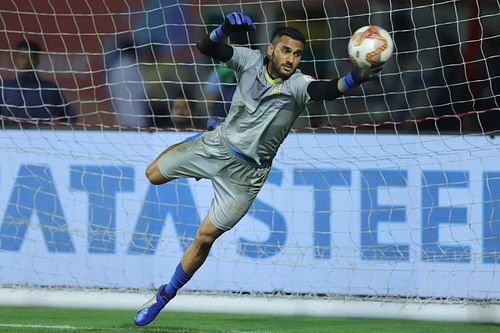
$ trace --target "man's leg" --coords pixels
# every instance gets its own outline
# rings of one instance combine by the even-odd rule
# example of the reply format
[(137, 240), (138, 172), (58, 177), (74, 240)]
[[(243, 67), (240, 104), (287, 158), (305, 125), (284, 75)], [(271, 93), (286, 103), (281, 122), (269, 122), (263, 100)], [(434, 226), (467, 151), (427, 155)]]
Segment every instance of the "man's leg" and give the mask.
[(164, 288), (164, 293), (169, 299), (169, 300), (173, 298), (181, 287), (188, 282), (193, 275), (202, 265), (205, 261), (213, 244), (218, 237), (224, 233), (224, 230), (220, 230), (212, 224), (207, 216), (197, 230), (195, 237), (184, 253), (183, 257), (170, 281)]
[[(172, 178), (167, 178), (160, 173), (158, 164), (160, 159), (165, 155), (179, 146), (180, 145), (192, 141), (207, 132), (200, 132), (178, 143), (172, 145), (168, 147), (155, 158), (146, 169), (145, 175), (150, 182), (154, 185), (160, 185), (169, 182)], [(202, 178), (200, 177), (193, 177), (198, 181)]]
[(219, 229), (212, 224), (207, 216), (200, 225), (197, 230), (195, 237), (184, 253), (183, 257), (176, 269), (170, 281), (167, 285), (163, 285), (158, 288), (156, 295), (141, 308), (136, 314), (134, 321), (139, 326), (143, 326), (148, 324), (153, 321), (161, 310), (176, 294), (178, 290), (188, 282), (193, 275), (201, 266), (205, 261), (214, 242), (217, 238), (226, 231)]
[(210, 220), (208, 214), (198, 228), (195, 237), (185, 252), (181, 261), (182, 266), (187, 273), (194, 274), (198, 269), (204, 263), (215, 240), (225, 232), (225, 230), (218, 229)]
[(172, 179), (166, 178), (164, 177), (159, 170), (158, 163), (159, 159), (182, 143), (183, 142), (179, 142), (170, 146), (167, 148), (161, 153), (158, 156), (155, 160), (153, 160), (147, 168), (145, 174), (147, 179), (154, 185), (160, 185), (165, 183), (171, 180)]

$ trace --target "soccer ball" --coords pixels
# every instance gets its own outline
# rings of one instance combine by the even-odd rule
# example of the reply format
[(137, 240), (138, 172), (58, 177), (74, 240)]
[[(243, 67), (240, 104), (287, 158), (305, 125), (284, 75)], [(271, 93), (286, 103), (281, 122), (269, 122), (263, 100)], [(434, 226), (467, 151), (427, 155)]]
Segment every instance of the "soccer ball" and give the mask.
[(348, 46), (348, 53), (350, 58), (353, 63), (359, 66), (374, 67), (379, 67), (386, 63), (392, 55), (393, 51), (393, 41), (388, 32), (383, 28), (373, 25), (364, 26), (355, 31), (355, 32), (350, 39)]

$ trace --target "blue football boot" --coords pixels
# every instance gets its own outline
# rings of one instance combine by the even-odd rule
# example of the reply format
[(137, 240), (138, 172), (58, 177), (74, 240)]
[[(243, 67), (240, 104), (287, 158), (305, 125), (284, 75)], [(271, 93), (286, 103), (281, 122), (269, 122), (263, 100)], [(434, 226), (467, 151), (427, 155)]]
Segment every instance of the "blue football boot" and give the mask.
[(135, 314), (134, 321), (137, 326), (143, 326), (147, 325), (153, 321), (170, 300), (164, 293), (165, 285), (161, 285), (157, 290), (156, 294), (143, 305)]

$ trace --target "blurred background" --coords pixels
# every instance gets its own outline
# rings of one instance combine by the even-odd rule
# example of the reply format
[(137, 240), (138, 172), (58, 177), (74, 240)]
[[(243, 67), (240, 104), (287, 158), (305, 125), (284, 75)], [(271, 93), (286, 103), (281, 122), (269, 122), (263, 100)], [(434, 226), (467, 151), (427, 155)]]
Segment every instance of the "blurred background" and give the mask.
[[(371, 82), (353, 90), (345, 97), (332, 102), (316, 102), (311, 104), (295, 125), (295, 129), (337, 131), (382, 131), (402, 133), (476, 133), (493, 134), (500, 129), (499, 105), (500, 75), (500, 4), (494, 0), (447, 1), (443, 0), (423, 0), (315, 1), (219, 1), (170, 0), (95, 0), (63, 2), (52, 0), (5, 0), (0, 3), (0, 76), (3, 82), (15, 77), (14, 55), (17, 42), (30, 39), (41, 45), (39, 71), (42, 78), (55, 82), (74, 110), (73, 128), (92, 127), (154, 130), (173, 129), (203, 129), (214, 105), (228, 103), (209, 94), (222, 90), (224, 85), (234, 85), (234, 81), (214, 82), (210, 75), (217, 67), (213, 61), (199, 53), (194, 44), (223, 20), (224, 14), (233, 11), (243, 11), (253, 17), (257, 28), (255, 33), (237, 36), (230, 42), (244, 45), (264, 51), (270, 35), (278, 25), (291, 25), (303, 31), (308, 41), (301, 70), (319, 79), (338, 77), (350, 70), (351, 64), (347, 56), (347, 43), (352, 33), (362, 25), (375, 24), (384, 27), (394, 37), (395, 55), (385, 66), (378, 81)], [(29, 126), (10, 118), (3, 119), (3, 127)], [(177, 106), (185, 110), (175, 114)]]

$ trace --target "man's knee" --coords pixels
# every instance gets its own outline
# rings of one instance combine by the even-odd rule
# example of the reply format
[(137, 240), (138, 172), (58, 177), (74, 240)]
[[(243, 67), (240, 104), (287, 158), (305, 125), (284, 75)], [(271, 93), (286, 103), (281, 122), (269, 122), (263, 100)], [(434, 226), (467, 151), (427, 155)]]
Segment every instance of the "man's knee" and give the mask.
[(214, 243), (216, 239), (222, 235), (225, 231), (218, 228), (212, 224), (207, 216), (199, 227), (197, 231), (195, 236), (195, 240), (201, 245), (206, 246), (210, 246)]
[(215, 241), (217, 237), (215, 237), (211, 235), (197, 233), (195, 239), (194, 239), (200, 246), (205, 247), (210, 247)]
[(160, 172), (159, 170), (156, 162), (154, 162), (147, 167), (145, 173), (146, 178), (150, 181), (151, 184), (156, 185), (160, 185), (168, 181), (168, 179), (163, 176)]
[(154, 185), (160, 185), (165, 183), (171, 180), (171, 178), (167, 178), (161, 174), (160, 170), (159, 172), (158, 162), (161, 158), (180, 144), (183, 142), (179, 142), (181, 143), (174, 144), (170, 146), (164, 151), (160, 154), (160, 156), (147, 167), (145, 173), (146, 178)]

